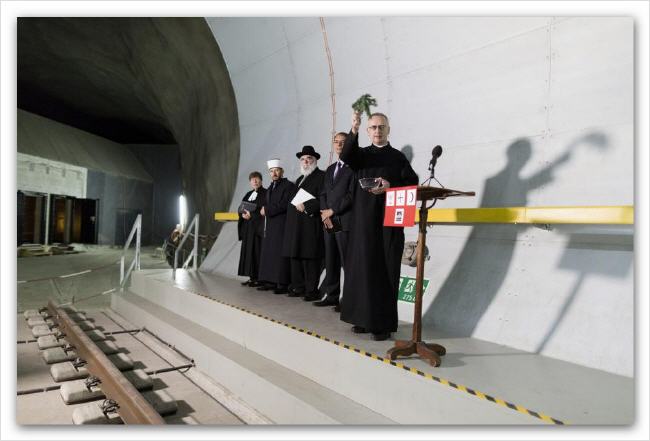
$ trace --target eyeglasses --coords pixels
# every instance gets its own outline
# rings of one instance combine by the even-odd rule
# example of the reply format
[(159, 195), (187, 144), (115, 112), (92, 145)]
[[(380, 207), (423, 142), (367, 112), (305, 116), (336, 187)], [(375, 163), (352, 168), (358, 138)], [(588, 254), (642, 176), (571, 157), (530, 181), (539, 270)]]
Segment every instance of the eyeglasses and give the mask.
[(386, 125), (371, 125), (373, 126), (368, 126), (368, 129), (372, 130), (370, 131), (380, 130), (382, 131), (386, 129)]

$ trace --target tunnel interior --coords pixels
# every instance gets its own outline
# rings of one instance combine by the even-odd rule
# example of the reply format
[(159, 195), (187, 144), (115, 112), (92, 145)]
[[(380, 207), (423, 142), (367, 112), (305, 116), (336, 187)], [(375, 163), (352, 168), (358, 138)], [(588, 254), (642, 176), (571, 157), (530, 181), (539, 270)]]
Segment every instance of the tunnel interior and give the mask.
[[(157, 243), (165, 238), (178, 221), (178, 198), (182, 194), (187, 198), (189, 218), (200, 213), (200, 234), (217, 235), (219, 225), (211, 220), (213, 212), (228, 209), (235, 183), (239, 158), (239, 126), (235, 98), (229, 75), (218, 45), (203, 18), (26, 18), (17, 21), (17, 103), (19, 111), (18, 152), (88, 168), (87, 192), (97, 194), (99, 243), (117, 244), (124, 235), (115, 225), (131, 211), (143, 214), (143, 241)], [(79, 130), (111, 142), (112, 153), (119, 152), (124, 162), (135, 162), (145, 171), (136, 177), (115, 165), (114, 154), (94, 155), (92, 163), (68, 141), (52, 139), (63, 132), (46, 129), (55, 125), (79, 139)], [(34, 145), (49, 144), (60, 148), (37, 150)], [(31, 121), (48, 121), (37, 128)], [(91, 137), (84, 140), (85, 146), (93, 142)], [(20, 131), (21, 123), (27, 126), (25, 132)], [(20, 135), (28, 131), (31, 139)], [(34, 219), (31, 213), (23, 218)]]

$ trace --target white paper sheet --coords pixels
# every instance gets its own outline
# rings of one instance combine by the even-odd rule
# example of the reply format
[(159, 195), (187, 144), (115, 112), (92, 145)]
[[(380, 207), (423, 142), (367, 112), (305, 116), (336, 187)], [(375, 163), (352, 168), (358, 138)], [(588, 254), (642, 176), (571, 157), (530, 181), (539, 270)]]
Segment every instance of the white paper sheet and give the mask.
[(291, 202), (292, 205), (296, 206), (299, 204), (303, 203), (312, 199), (316, 198), (308, 192), (301, 188), (300, 188), (298, 192)]

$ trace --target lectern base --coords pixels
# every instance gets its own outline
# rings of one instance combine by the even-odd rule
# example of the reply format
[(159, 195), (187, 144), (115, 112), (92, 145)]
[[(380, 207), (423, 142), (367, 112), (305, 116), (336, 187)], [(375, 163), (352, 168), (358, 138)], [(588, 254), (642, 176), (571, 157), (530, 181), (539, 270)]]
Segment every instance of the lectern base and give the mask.
[(386, 354), (386, 357), (393, 361), (400, 356), (408, 356), (417, 353), (422, 358), (427, 360), (434, 367), (440, 366), (441, 362), (440, 357), (446, 355), (446, 350), (443, 346), (433, 343), (428, 343), (421, 341), (416, 342), (412, 340), (397, 340), (393, 348), (389, 349)]

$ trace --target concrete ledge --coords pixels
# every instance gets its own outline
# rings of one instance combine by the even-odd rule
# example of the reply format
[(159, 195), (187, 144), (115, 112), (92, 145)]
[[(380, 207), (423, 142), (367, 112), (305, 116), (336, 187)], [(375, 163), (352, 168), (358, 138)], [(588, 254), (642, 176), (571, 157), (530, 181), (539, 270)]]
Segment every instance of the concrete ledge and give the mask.
[[(140, 327), (143, 321), (142, 315), (166, 317), (170, 311), (184, 319), (183, 324), (174, 325), (178, 330), (165, 333), (164, 339), (178, 347), (191, 348), (193, 358), (202, 357), (202, 353), (178, 333), (186, 326), (196, 326), (219, 335), (324, 387), (383, 416), (389, 421), (405, 424), (546, 424), (527, 415), (496, 406), (492, 403), (404, 371), (283, 326), (174, 286), (169, 281), (159, 280), (139, 274), (133, 274), (135, 283), (141, 291), (136, 297), (129, 293), (113, 295), (112, 308)], [(223, 383), (223, 371), (205, 371)], [(352, 425), (355, 419), (346, 414), (336, 421), (346, 420)], [(135, 304), (148, 311), (135, 313)], [(242, 390), (240, 397), (254, 405)], [(264, 373), (265, 378), (275, 382), (270, 374)], [(273, 418), (266, 410), (256, 406), (259, 410)], [(206, 356), (205, 363), (215, 363)], [(164, 332), (156, 328), (155, 333)]]
[(197, 363), (197, 368), (209, 375), (275, 422), (281, 424), (386, 424), (392, 421), (338, 394), (298, 374), (179, 315), (139, 297), (128, 293), (124, 295), (114, 294), (112, 300), (112, 309), (136, 325), (145, 327), (169, 342), (180, 348)]

